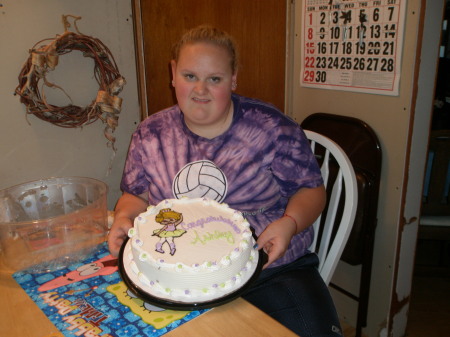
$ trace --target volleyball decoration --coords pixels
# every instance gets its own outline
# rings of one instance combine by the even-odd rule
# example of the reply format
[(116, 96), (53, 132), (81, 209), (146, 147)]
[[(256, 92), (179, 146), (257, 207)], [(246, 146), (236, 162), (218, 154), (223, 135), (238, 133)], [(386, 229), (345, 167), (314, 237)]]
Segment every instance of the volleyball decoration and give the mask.
[(218, 202), (222, 202), (226, 196), (227, 188), (227, 182), (225, 174), (213, 162), (206, 160), (202, 160), (200, 161), (192, 162), (186, 165), (177, 173), (172, 186), (174, 196), (178, 199), (183, 197), (196, 198), (206, 198), (214, 200)]

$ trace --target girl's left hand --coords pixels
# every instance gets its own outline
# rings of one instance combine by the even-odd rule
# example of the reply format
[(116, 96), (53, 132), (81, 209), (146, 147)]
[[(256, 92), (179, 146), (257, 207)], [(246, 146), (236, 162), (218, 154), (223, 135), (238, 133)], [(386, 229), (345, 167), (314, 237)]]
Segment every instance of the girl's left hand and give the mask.
[(295, 223), (288, 217), (282, 217), (268, 225), (258, 238), (257, 243), (257, 249), (263, 249), (268, 255), (268, 259), (267, 263), (263, 267), (263, 269), (267, 268), (273, 262), (283, 256), (288, 248), (290, 242), (292, 238), (296, 233), (297, 229)]

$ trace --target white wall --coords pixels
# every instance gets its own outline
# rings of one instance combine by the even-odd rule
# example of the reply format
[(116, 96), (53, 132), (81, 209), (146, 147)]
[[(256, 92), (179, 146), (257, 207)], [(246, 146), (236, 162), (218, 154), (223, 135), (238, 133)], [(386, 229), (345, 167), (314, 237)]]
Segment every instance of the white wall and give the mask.
[[(429, 42), (424, 47), (429, 58), (421, 60), (416, 58), (419, 38), (419, 20), (423, 10), (421, 0), (408, 0), (407, 5), (399, 96), (394, 97), (379, 95), (307, 88), (300, 87), (300, 52), (302, 28), (302, 1), (295, 2), (295, 19), (292, 91), (292, 106), (290, 114), (300, 122), (309, 115), (318, 112), (323, 112), (359, 118), (368, 123), (374, 130), (380, 141), (382, 149), (382, 169), (378, 211), (378, 223), (376, 231), (369, 305), (368, 326), (363, 332), (368, 336), (401, 336), (406, 324), (407, 302), (399, 303), (409, 295), (415, 245), (415, 236), (414, 227), (403, 224), (420, 215), (421, 186), (432, 102), (433, 86), (430, 80), (434, 73), (436, 60), (438, 48), (436, 30), (440, 26), (441, 16), (431, 18), (429, 22), (435, 25), (425, 40)], [(360, 268), (340, 262), (332, 282), (358, 295)], [(340, 314), (351, 323), (356, 323), (356, 302), (334, 290), (333, 294)], [(420, 95), (416, 95), (415, 70), (418, 65), (424, 70), (433, 72), (419, 84)], [(435, 2), (442, 6), (444, 0), (430, 0), (426, 3)], [(415, 152), (409, 157), (409, 147)], [(411, 180), (408, 186), (408, 176), (419, 181)], [(414, 126), (415, 139), (411, 139)], [(418, 144), (420, 136), (423, 142)]]
[[(1, 99), (0, 118), (0, 189), (32, 180), (55, 176), (83, 176), (95, 178), (103, 181), (109, 185), (108, 205), (111, 209), (120, 195), (119, 184), (131, 134), (139, 121), (139, 111), (134, 48), (132, 10), (131, 1), (117, 0), (39, 0), (11, 0), (3, 1), (0, 10), (0, 48), (2, 52), (0, 67), (0, 95)], [(112, 170), (108, 173), (112, 151), (107, 146), (107, 141), (103, 134), (104, 124), (99, 120), (93, 124), (74, 129), (65, 129), (40, 120), (33, 115), (26, 116), (25, 107), (13, 93), (18, 83), (18, 75), (29, 55), (28, 51), (39, 41), (53, 37), (64, 32), (62, 21), (62, 14), (69, 14), (83, 17), (77, 23), (78, 28), (82, 34), (98, 38), (111, 50), (121, 74), (128, 81), (120, 95), (123, 100), (118, 127), (115, 132), (117, 153), (112, 162)], [(48, 75), (48, 79), (61, 86), (72, 98), (75, 105), (86, 106), (96, 97), (98, 85), (93, 76), (94, 61), (84, 57), (76, 50), (68, 54), (59, 56), (59, 64), (53, 72)], [(68, 101), (59, 91), (46, 88), (42, 91), (47, 94), (49, 102), (59, 106), (65, 105)]]

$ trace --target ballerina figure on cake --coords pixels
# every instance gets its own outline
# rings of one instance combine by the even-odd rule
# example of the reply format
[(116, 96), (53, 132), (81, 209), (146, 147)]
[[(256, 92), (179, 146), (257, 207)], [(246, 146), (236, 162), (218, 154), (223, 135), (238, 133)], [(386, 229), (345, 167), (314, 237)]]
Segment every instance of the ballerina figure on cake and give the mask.
[(157, 222), (164, 226), (164, 227), (160, 229), (154, 230), (153, 235), (158, 237), (161, 239), (156, 244), (156, 251), (160, 253), (164, 253), (163, 247), (164, 243), (168, 243), (170, 248), (170, 254), (174, 255), (176, 248), (174, 241), (176, 237), (182, 236), (186, 231), (182, 229), (176, 229), (176, 226), (182, 222), (183, 218), (182, 214), (175, 211), (169, 208), (159, 210), (161, 211), (156, 215), (155, 220)]

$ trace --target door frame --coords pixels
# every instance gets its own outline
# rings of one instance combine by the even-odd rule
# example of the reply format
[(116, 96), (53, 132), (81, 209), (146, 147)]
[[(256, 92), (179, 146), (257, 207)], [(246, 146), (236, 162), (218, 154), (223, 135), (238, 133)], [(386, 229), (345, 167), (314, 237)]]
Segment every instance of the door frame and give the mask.
[(143, 37), (142, 12), (140, 0), (131, 0), (132, 4), (132, 14), (133, 18), (134, 38), (135, 47), (136, 65), (137, 79), (138, 89), (138, 95), (140, 111), (140, 117), (143, 121), (148, 115), (147, 96), (147, 92), (145, 74), (144, 40)]

